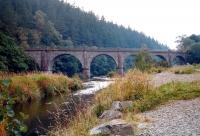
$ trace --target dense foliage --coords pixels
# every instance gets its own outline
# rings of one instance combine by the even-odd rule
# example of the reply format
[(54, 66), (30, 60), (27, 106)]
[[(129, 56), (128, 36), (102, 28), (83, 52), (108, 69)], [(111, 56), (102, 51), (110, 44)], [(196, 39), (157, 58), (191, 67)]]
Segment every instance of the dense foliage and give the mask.
[(185, 52), (187, 55), (187, 61), (191, 63), (200, 63), (200, 35), (194, 35), (194, 34), (188, 37), (184, 36), (179, 37), (178, 44), (179, 42), (178, 49), (181, 51)]
[(67, 75), (71, 77), (72, 76), (77, 73), (78, 74), (79, 72), (79, 75), (82, 71), (82, 66), (78, 59), (77, 60), (74, 56), (68, 55), (65, 55), (61, 56), (55, 59), (55, 62), (53, 66), (53, 72), (60, 72)]
[(146, 44), (149, 48), (154, 49), (166, 49), (166, 47), (159, 43), (155, 40), (129, 28), (126, 28), (122, 26), (119, 26), (111, 22), (107, 22), (103, 17), (100, 18), (96, 16), (91, 12), (85, 12), (78, 8), (58, 0), (0, 0), (0, 30), (9, 33), (9, 35), (15, 38), (21, 46), (26, 47), (56, 46), (57, 47), (63, 46), (67, 47), (78, 46), (84, 47), (82, 46), (110, 47), (119, 47), (140, 48), (142, 44)]
[(26, 55), (25, 54), (21, 48), (17, 47), (17, 46), (13, 40), (11, 38), (0, 32), (0, 71), (8, 71), (17, 72), (26, 71), (35, 70), (37, 69), (37, 65), (36, 64), (31, 58)]
[(109, 72), (116, 71), (117, 67), (116, 63), (115, 62), (111, 57), (105, 55), (101, 55), (99, 56), (98, 56), (92, 61), (91, 66), (91, 70), (92, 76), (96, 76), (107, 75)]

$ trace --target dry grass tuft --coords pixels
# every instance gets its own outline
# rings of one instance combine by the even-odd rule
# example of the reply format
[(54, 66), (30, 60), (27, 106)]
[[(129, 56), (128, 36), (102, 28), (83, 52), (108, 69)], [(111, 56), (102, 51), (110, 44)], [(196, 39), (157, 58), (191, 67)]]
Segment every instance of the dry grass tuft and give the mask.
[[(68, 77), (61, 74), (56, 74), (40, 73), (36, 73), (16, 74), (12, 74), (4, 73), (6, 74), (1, 73), (0, 80), (6, 79), (10, 79), (12, 81), (11, 82), (8, 88), (9, 92), (11, 96), (15, 97), (16, 102), (22, 103), (25, 102), (35, 100), (42, 99), (48, 96), (53, 96), (58, 95), (62, 93), (65, 93), (70, 94), (71, 92), (82, 88), (82, 82), (77, 78), (68, 78)], [(1, 84), (0, 87), (0, 91), (2, 91), (1, 88)]]
[(1, 123), (0, 124), (0, 136), (7, 136), (7, 131), (6, 133), (5, 125)]
[(96, 99), (95, 97), (98, 106), (103, 106), (105, 110), (106, 109), (110, 106), (113, 101), (117, 101), (132, 100), (136, 100), (140, 98), (144, 92), (145, 92), (151, 89), (152, 87), (150, 84), (150, 77), (147, 73), (143, 73), (137, 70), (131, 70), (124, 77), (116, 79), (115, 83), (110, 86), (102, 91), (98, 94), (97, 93)]

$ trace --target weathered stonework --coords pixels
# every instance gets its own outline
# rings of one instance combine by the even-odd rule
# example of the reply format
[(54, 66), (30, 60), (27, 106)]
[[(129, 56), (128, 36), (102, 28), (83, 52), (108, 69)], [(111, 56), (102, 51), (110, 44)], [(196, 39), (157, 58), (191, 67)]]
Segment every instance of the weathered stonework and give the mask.
[[(107, 55), (113, 58), (113, 59), (116, 63), (118, 70), (119, 74), (123, 75), (124, 71), (123, 70), (123, 66), (125, 59), (129, 56), (133, 55), (137, 55), (140, 50), (136, 49), (118, 48), (101, 48), (97, 49), (91, 48), (70, 48), (58, 49), (51, 48), (47, 49), (26, 49), (25, 52), (35, 60), (38, 64), (42, 71), (52, 71), (52, 67), (56, 58), (62, 55), (67, 55), (65, 54), (71, 55), (75, 57), (79, 60), (82, 65), (84, 77), (89, 78), (90, 76), (90, 65), (95, 57), (99, 56), (100, 55)], [(179, 52), (169, 51), (171, 50), (166, 51), (148, 50), (151, 54), (152, 55), (158, 56), (164, 59), (170, 64), (172, 64), (172, 61), (177, 57), (181, 57), (184, 61), (185, 59), (185, 54)]]

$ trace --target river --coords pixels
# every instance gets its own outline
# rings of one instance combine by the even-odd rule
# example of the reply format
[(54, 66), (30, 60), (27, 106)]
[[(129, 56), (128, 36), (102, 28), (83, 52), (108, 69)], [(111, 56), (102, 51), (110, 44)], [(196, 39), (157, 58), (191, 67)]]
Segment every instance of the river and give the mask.
[[(59, 96), (50, 98), (44, 101), (40, 101), (29, 104), (26, 104), (22, 105), (15, 110), (20, 111), (30, 116), (29, 117), (27, 121), (26, 119), (26, 123), (29, 129), (28, 134), (27, 132), (26, 136), (32, 136), (43, 135), (49, 131), (56, 123), (55, 121), (55, 117), (60, 119), (61, 120), (64, 118), (69, 118), (74, 115), (75, 110), (77, 105), (82, 105), (91, 102), (91, 100), (96, 92), (100, 90), (109, 86), (113, 81), (108, 78), (103, 77), (99, 77), (97, 78), (93, 78), (93, 80), (83, 83), (84, 87), (84, 89), (78, 91), (70, 96), (64, 95)], [(58, 115), (58, 113), (60, 114), (62, 115)]]

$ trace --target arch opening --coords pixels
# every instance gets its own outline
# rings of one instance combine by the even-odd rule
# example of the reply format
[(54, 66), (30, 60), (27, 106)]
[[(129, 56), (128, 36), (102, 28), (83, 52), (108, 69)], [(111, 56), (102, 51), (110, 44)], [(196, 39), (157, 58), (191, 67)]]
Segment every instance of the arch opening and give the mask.
[(80, 75), (82, 72), (82, 65), (80, 61), (74, 56), (69, 54), (62, 54), (64, 55), (60, 55), (54, 58), (52, 64), (52, 72), (55, 73), (62, 73), (70, 77), (74, 76), (76, 74)]
[(173, 65), (184, 65), (186, 63), (185, 59), (181, 56), (177, 56), (173, 59), (172, 64)]
[(93, 59), (90, 66), (91, 73), (91, 77), (98, 76), (104, 76), (111, 72), (115, 72), (117, 69), (117, 64), (113, 57), (110, 56), (105, 54), (100, 54), (102, 55), (99, 55), (93, 58)]
[(127, 56), (124, 60), (124, 65), (123, 63), (124, 67), (124, 71), (128, 71), (129, 69), (133, 69), (135, 66), (136, 56), (134, 55), (131, 55)]
[(167, 61), (165, 57), (161, 55), (155, 55), (152, 57), (154, 61), (158, 62)]
[(156, 66), (168, 67), (169, 65), (166, 58), (164, 56), (160, 55), (155, 55), (153, 56), (152, 57), (152, 58)]

